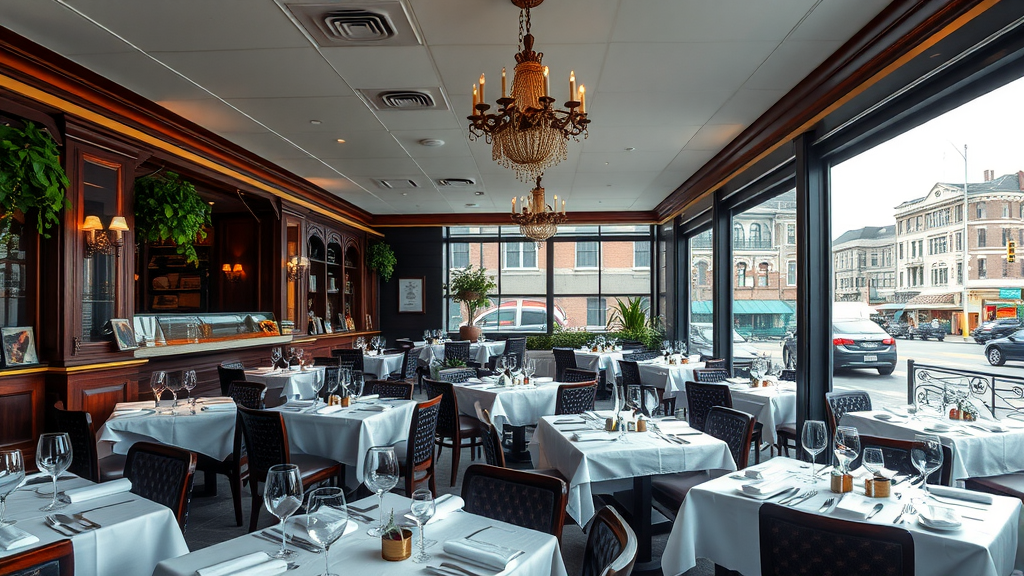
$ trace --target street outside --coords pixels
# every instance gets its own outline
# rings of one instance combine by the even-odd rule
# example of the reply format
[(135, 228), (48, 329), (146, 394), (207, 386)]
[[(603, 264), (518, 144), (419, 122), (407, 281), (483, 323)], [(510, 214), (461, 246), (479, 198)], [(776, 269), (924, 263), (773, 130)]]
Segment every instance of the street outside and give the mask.
[[(1011, 361), (1000, 367), (990, 365), (983, 356), (984, 346), (971, 342), (964, 343), (952, 335), (945, 342), (897, 339), (898, 364), (892, 375), (880, 376), (875, 369), (840, 370), (834, 374), (833, 389), (837, 391), (856, 390), (868, 391), (875, 406), (907, 404), (907, 360), (912, 359), (918, 363), (935, 365), (952, 368), (973, 370), (990, 374), (1024, 376), (1024, 363)], [(762, 352), (771, 354), (774, 361), (781, 362), (782, 354), (781, 342), (776, 341), (748, 342), (752, 347)]]

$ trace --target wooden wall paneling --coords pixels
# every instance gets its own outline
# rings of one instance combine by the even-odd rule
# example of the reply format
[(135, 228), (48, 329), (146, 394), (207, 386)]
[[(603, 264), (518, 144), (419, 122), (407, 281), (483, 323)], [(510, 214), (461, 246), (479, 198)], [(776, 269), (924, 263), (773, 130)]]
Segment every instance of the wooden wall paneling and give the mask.
[(34, 454), (38, 437), (43, 432), (45, 424), (45, 367), (32, 370), (18, 371), (19, 373), (0, 376), (0, 449), (20, 449), (23, 453), (27, 466), (34, 468)]
[[(218, 289), (218, 299), (217, 306), (211, 306), (211, 311), (224, 312), (247, 312), (260, 311), (259, 291), (262, 263), (261, 226), (250, 213), (217, 216), (215, 223), (215, 235), (218, 239), (215, 243), (216, 261), (211, 262), (210, 274), (216, 277)], [(222, 264), (234, 265), (241, 264), (243, 268), (243, 277), (238, 282), (229, 282), (220, 268)]]
[(47, 376), (47, 390), (46, 405), (51, 406), (58, 400), (63, 401), (66, 408), (70, 410), (83, 410), (90, 413), (94, 422), (97, 427), (108, 419), (117, 403), (137, 400), (140, 367), (146, 364), (146, 360), (133, 360), (65, 368), (51, 368)]

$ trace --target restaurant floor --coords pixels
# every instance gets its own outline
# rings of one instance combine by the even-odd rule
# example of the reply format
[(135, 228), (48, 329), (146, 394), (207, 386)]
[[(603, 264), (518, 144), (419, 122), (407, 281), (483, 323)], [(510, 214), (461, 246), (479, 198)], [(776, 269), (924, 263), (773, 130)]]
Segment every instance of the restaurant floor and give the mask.
[[(247, 528), (235, 526), (230, 493), (225, 477), (219, 475), (217, 497), (202, 496), (202, 473), (196, 479), (197, 486), (192, 498), (185, 537), (190, 550), (198, 550), (245, 534)], [(570, 520), (566, 523), (561, 542), (561, 550), (567, 571), (570, 576), (580, 574), (587, 536), (580, 527)], [(440, 493), (461, 494), (461, 481), (468, 466), (482, 461), (471, 462), (468, 450), (463, 452), (458, 479), (455, 487), (450, 487), (451, 467), (450, 452), (446, 450), (437, 464), (437, 485)], [(714, 574), (713, 566), (703, 559), (696, 568), (686, 572), (686, 576), (709, 576)], [(248, 525), (251, 497), (248, 487), (243, 487), (243, 522)], [(668, 535), (664, 534), (653, 537), (653, 551), (659, 557), (664, 548)], [(269, 527), (277, 521), (265, 508), (260, 515), (259, 528)], [(597, 402), (597, 409), (611, 409), (611, 402)], [(522, 463), (511, 467), (530, 468), (529, 463)], [(422, 400), (421, 394), (417, 394), (415, 399)]]

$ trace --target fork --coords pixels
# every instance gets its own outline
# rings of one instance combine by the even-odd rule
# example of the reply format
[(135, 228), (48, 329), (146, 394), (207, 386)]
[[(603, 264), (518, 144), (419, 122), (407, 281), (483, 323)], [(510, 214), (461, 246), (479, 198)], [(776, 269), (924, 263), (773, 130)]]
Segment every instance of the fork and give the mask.
[(819, 493), (817, 490), (812, 490), (801, 497), (791, 501), (785, 504), (790, 507), (794, 507), (815, 496)]
[(817, 512), (821, 513), (825, 511), (827, 509), (835, 502), (835, 498), (828, 498), (822, 505)]
[(897, 524), (901, 523), (902, 519), (905, 514), (915, 514), (915, 509), (911, 503), (907, 503), (904, 507), (900, 513), (893, 522), (893, 524)]

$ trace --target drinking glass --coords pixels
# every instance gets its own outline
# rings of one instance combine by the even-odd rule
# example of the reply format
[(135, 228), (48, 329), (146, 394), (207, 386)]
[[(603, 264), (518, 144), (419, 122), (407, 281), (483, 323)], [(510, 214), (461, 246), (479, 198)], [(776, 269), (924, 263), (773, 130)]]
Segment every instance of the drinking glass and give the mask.
[(166, 373), (162, 371), (156, 371), (151, 374), (150, 385), (154, 394), (155, 408), (159, 408), (159, 402), (163, 392), (166, 388)]
[(300, 366), (301, 366), (303, 357), (304, 357), (304, 350), (300, 348), (295, 348), (294, 351), (295, 356), (299, 361)]
[(174, 409), (178, 407), (178, 402), (177, 393), (183, 388), (183, 374), (178, 374), (173, 377), (168, 377), (166, 381), (166, 389), (172, 392), (173, 401), (172, 406), (172, 414), (174, 413)]
[(276, 369), (283, 356), (282, 355), (282, 349), (279, 347), (273, 347), (271, 353), (272, 367)]
[(862, 463), (866, 470), (876, 476), (884, 467), (884, 456), (880, 447), (866, 447), (863, 452)]
[(921, 476), (919, 481), (922, 487), (926, 484), (926, 480), (929, 475), (942, 466), (943, 457), (941, 444), (938, 435), (923, 434), (919, 434), (914, 436), (914, 441), (911, 448), (911, 463), (920, 471)]
[(51, 503), (39, 509), (43, 511), (51, 511), (61, 509), (67, 506), (68, 502), (58, 500), (57, 484), (59, 475), (69, 467), (72, 461), (72, 447), (69, 435), (65, 433), (44, 433), (39, 437), (35, 459), (37, 466), (53, 478), (53, 495)]
[(348, 511), (343, 489), (336, 487), (325, 487), (313, 491), (309, 496), (307, 507), (306, 524), (309, 537), (323, 549), (325, 561), (325, 573), (321, 576), (338, 576), (330, 572), (328, 556), (330, 546), (343, 535), (348, 521)]
[(272, 466), (268, 471), (264, 492), (264, 502), (267, 508), (272, 514), (280, 519), (279, 528), (282, 533), (282, 546), (272, 557), (277, 558), (289, 558), (294, 555), (294, 551), (286, 549), (287, 535), (287, 527), (286, 520), (298, 510), (302, 504), (303, 496), (303, 487), (299, 468), (292, 464), (280, 464)]
[(430, 330), (424, 330), (424, 341), (428, 344), (429, 344), (431, 339), (432, 339), (432, 334)]
[(506, 356), (507, 360), (508, 369), (512, 372), (516, 371), (518, 367), (518, 358), (513, 355), (509, 356)]
[(679, 340), (676, 340), (674, 344), (674, 352), (678, 354), (682, 354), (684, 350), (685, 346), (684, 342)]
[(430, 560), (431, 556), (425, 552), (426, 544), (424, 538), (424, 524), (434, 515), (436, 508), (433, 496), (430, 490), (421, 488), (413, 492), (410, 508), (411, 515), (416, 521), (419, 531), (419, 552), (411, 559), (416, 563), (424, 563)]
[(668, 340), (663, 340), (661, 349), (663, 353), (668, 353), (672, 351), (672, 342)]
[(6, 498), (23, 484), (25, 480), (25, 472), (23, 456), (19, 449), (0, 451), (0, 528), (14, 524), (16, 521), (5, 521), (5, 517)]
[(635, 410), (641, 409), (641, 386), (629, 386), (627, 389), (627, 406), (629, 406)]
[(371, 447), (366, 455), (364, 465), (364, 483), (366, 487), (377, 494), (379, 499), (380, 525), (369, 529), (366, 534), (376, 537), (381, 537), (384, 532), (384, 516), (383, 495), (397, 485), (399, 476), (399, 468), (393, 446), (383, 446), (381, 447)]
[(191, 392), (197, 385), (197, 376), (195, 370), (186, 370), (182, 376), (182, 386), (186, 391), (188, 398), (188, 403), (191, 413), (195, 415), (195, 410), (196, 398), (191, 397)]
[(533, 376), (536, 372), (536, 360), (531, 358), (527, 358), (525, 362), (524, 372), (525, 372), (527, 378), (530, 380), (531, 384), (536, 384), (533, 380)]
[(860, 443), (858, 430), (854, 427), (840, 426), (836, 430), (834, 438), (834, 451), (842, 471), (845, 475), (849, 473), (849, 464), (860, 454)]
[(828, 443), (827, 430), (824, 421), (812, 420), (806, 420), (802, 429), (801, 442), (803, 448), (810, 456), (810, 475), (806, 481), (808, 483), (814, 483), (816, 479), (815, 466), (816, 457), (827, 448)]
[(350, 377), (354, 398), (357, 399), (363, 395), (364, 391), (364, 384), (365, 384), (363, 372), (356, 370), (352, 370), (350, 373)]
[(315, 411), (318, 405), (321, 390), (325, 387), (326, 371), (312, 374), (313, 380), (312, 384), (314, 391), (314, 401), (312, 411)]

